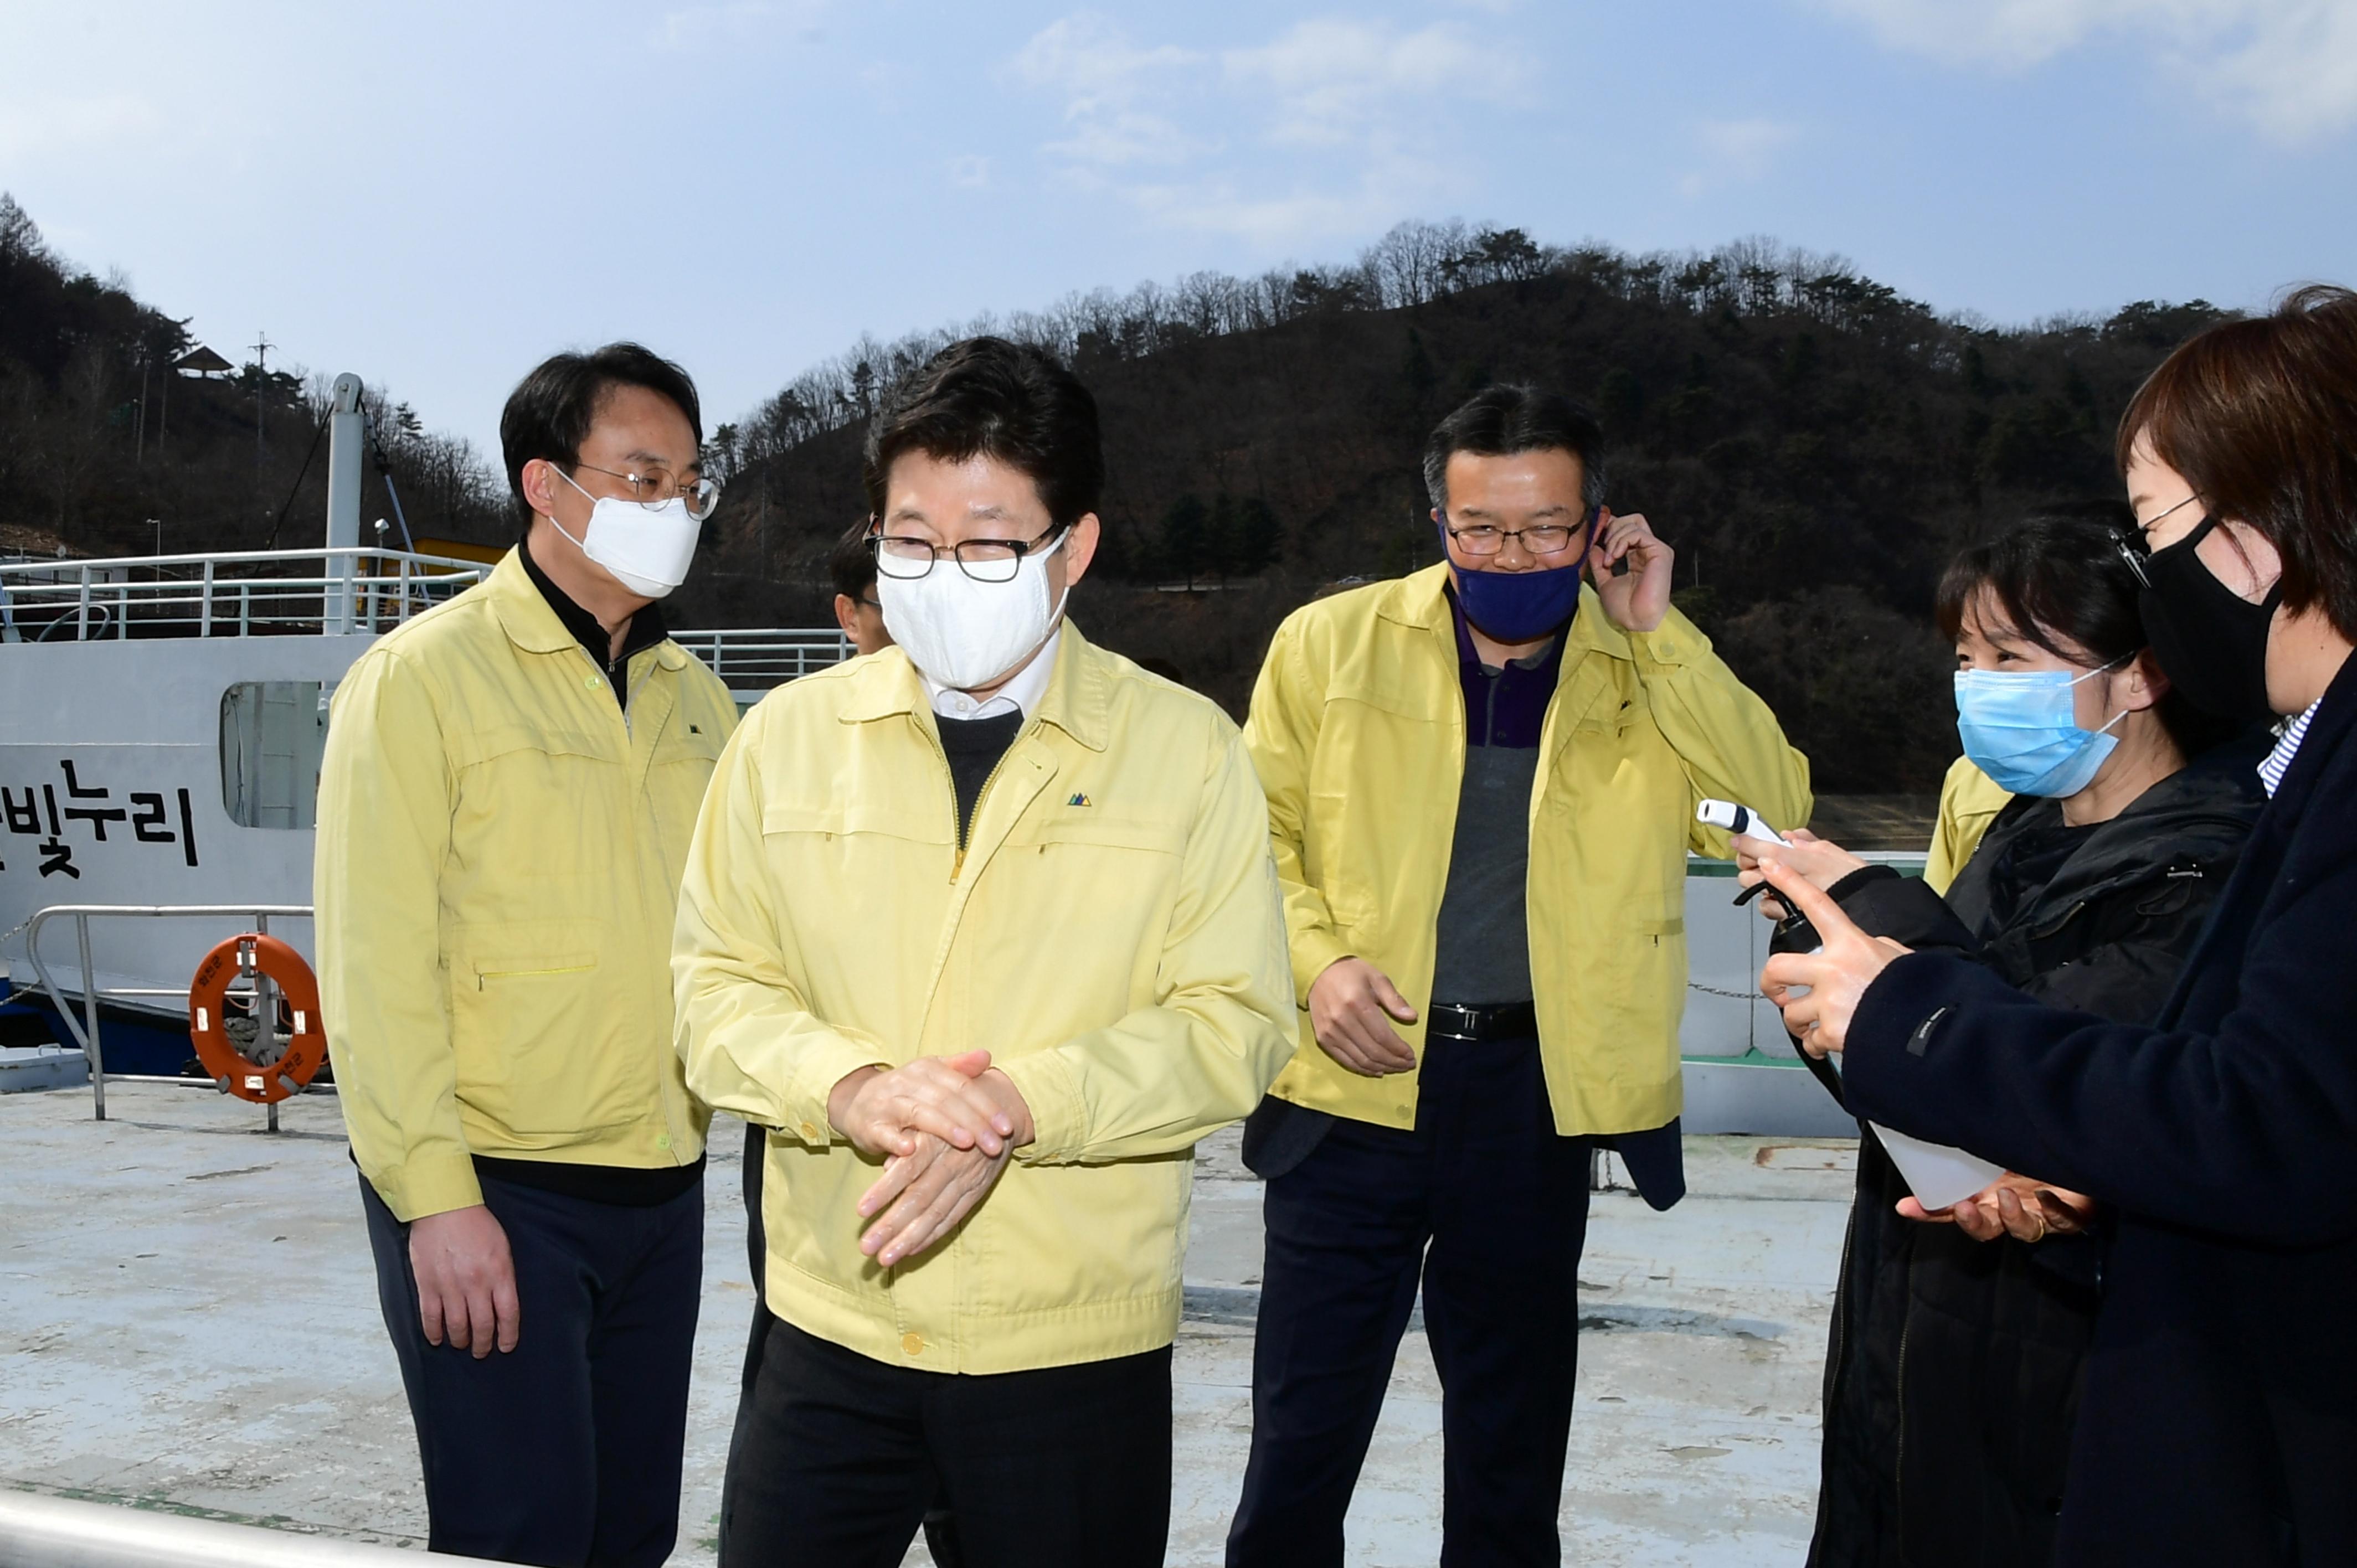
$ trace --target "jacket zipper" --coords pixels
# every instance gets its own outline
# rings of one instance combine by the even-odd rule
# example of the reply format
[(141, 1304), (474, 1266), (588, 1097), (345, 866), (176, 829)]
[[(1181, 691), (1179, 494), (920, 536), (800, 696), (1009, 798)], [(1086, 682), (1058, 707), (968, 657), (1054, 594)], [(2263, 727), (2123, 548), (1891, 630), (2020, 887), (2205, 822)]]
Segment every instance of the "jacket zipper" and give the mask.
[[(962, 819), (956, 800), (954, 775), (937, 736), (929, 730), (927, 736), (942, 764), (945, 772), (951, 773), (952, 819), (955, 850), (950, 881), (953, 886), (961, 875), (968, 847), (967, 822)], [(989, 789), (1003, 769), (1007, 757), (1024, 736), (1019, 733), (1003, 753), (977, 791), (973, 815), (978, 817)]]

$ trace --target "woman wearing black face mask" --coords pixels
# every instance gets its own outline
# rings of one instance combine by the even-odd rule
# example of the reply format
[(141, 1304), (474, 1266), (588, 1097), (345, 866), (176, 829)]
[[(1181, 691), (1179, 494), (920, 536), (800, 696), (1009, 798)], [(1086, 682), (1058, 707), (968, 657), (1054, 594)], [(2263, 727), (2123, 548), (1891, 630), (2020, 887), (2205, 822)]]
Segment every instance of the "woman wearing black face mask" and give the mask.
[(1846, 1052), (1845, 1094), (1859, 1114), (2088, 1193), (2107, 1213), (2101, 1304), (2063, 1501), (2060, 1563), (2305, 1564), (2357, 1562), (2357, 1348), (2346, 1327), (2357, 1287), (2357, 1030), (2348, 990), (2357, 972), (2357, 293), (2319, 286), (2297, 292), (2272, 316), (2213, 327), (2179, 348), (2136, 396), (2122, 422), (2119, 453), (2132, 503), (2152, 550), (2142, 601), (2154, 651), (2177, 691), (2228, 716), (2262, 710), (2286, 721), (2260, 775), (2271, 797), (2157, 1026), (2126, 1026), (2037, 1002), (1963, 959), (1869, 938), (1794, 870), (1761, 857), (1777, 889), (1815, 924), (1824, 950), (1771, 959), (1761, 983), (1812, 1053)]

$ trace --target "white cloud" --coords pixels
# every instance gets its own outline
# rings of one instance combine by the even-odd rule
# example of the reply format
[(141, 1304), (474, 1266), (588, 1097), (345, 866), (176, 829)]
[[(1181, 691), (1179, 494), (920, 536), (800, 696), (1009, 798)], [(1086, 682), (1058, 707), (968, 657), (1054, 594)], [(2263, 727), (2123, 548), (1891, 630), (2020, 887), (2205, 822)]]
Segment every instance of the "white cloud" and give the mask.
[(1070, 135), (1049, 145), (1048, 150), (1080, 165), (1109, 169), (1135, 164), (1167, 165), (1180, 163), (1207, 145), (1189, 136), (1162, 109), (1181, 80), (1202, 63), (1203, 57), (1175, 46), (1138, 47), (1108, 20), (1092, 13), (1081, 13), (1058, 21), (1034, 36), (1008, 64), (1007, 74), (1017, 85), (1061, 96)]
[(1382, 226), (1413, 206), (1448, 193), (1448, 159), (1431, 150), (1450, 134), (1441, 122), (1453, 102), (1487, 107), (1522, 98), (1532, 77), (1523, 54), (1447, 21), (1407, 31), (1387, 23), (1333, 18), (1297, 23), (1263, 42), (1209, 53), (1171, 45), (1143, 44), (1104, 16), (1083, 11), (1042, 29), (1006, 64), (1002, 76), (1017, 87), (1061, 100), (1065, 134), (1042, 147), (1075, 182), (1122, 199), (1157, 223), (1234, 235), (1270, 251)]
[(1684, 175), (1679, 183), (1682, 193), (1692, 198), (1724, 183), (1756, 181), (1768, 172), (1777, 155), (1800, 138), (1798, 126), (1763, 117), (1737, 120), (1705, 120), (1694, 127), (1694, 141), (1705, 158), (1705, 167)]
[(1737, 121), (1706, 121), (1696, 127), (1695, 137), (1702, 147), (1730, 173), (1751, 178), (1764, 173), (1774, 155), (1798, 139), (1797, 126), (1760, 117)]
[(1347, 142), (1386, 118), (1405, 112), (1405, 101), (1455, 93), (1518, 98), (1528, 75), (1524, 59), (1508, 47), (1480, 44), (1459, 28), (1445, 23), (1402, 34), (1385, 23), (1326, 18), (1300, 23), (1265, 46), (1226, 50), (1221, 59), (1229, 83), (1269, 96), (1276, 113), (1271, 137), (1277, 142), (1329, 145)]
[(726, 2), (666, 9), (653, 31), (652, 41), (659, 48), (684, 52), (747, 42), (782, 27), (808, 30), (825, 7), (826, 0), (730, 0)]
[(2227, 111), (2286, 143), (2310, 139), (2357, 125), (2357, 6), (2347, 0), (1813, 0), (1820, 8), (1863, 22), (1887, 45), (1953, 63), (2024, 70), (2098, 38), (2123, 38), (2147, 47), (2172, 82), (2186, 82)]

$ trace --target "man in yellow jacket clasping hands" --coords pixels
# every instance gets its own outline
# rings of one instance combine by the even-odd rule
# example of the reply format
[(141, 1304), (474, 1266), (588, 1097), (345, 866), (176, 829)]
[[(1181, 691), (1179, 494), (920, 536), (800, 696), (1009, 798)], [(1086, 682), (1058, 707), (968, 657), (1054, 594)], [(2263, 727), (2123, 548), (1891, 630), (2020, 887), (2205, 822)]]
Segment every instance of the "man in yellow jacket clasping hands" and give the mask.
[(1344, 1516), (1418, 1288), (1445, 1403), (1444, 1564), (1552, 1563), (1576, 1369), (1577, 1285), (1592, 1144), (1610, 1142), (1656, 1208), (1682, 1195), (1678, 1028), (1686, 982), (1683, 904), (1687, 848), (1727, 855), (1725, 837), (1694, 822), (1698, 799), (1728, 796), (1792, 826), (1809, 816), (1806, 768), (1768, 712), (1670, 603), (1673, 555), (1642, 519), (1605, 509), (1600, 430), (1591, 415), (1559, 394), (1501, 385), (1481, 392), (1434, 431), (1424, 466), (1446, 564), (1309, 604), (1277, 630), (1254, 697), (1245, 736), (1268, 796), (1299, 1009), (1299, 1049), (1246, 1131), (1245, 1159), (1265, 1178), (1266, 1254), (1256, 1338), (1253, 1449), (1227, 1551), (1230, 1568), (1316, 1568), (1342, 1562)]
[(1103, 468), (1094, 402), (1069, 371), (1039, 349), (984, 338), (951, 346), (911, 379), (871, 428), (866, 466), (884, 622), (899, 646), (780, 688), (749, 714), (719, 766), (690, 851), (674, 956), (681, 1048), (695, 1092), (770, 1129), (763, 1195), (770, 1327), (732, 1452), (719, 1546), (726, 1563), (897, 1563), (938, 1496), (971, 1568), (1144, 1568), (1162, 1563), (1169, 1505), (1171, 1380), (1194, 1143), (1250, 1112), (1293, 1048), (1284, 934), (1264, 800), (1236, 729), (1211, 703), (1095, 648), (1060, 613), (1096, 550)]

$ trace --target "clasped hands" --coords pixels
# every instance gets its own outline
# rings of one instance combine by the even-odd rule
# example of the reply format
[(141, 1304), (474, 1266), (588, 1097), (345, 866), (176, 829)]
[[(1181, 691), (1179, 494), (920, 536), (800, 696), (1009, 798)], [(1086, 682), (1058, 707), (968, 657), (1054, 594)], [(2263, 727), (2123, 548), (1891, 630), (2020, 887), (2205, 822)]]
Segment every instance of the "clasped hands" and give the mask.
[(861, 1197), (856, 1211), (868, 1224), (860, 1238), (860, 1251), (888, 1268), (921, 1253), (945, 1237), (990, 1190), (1016, 1148), (1032, 1143), (1037, 1134), (1028, 1105), (1012, 1081), (990, 1065), (989, 1052), (978, 1050), (950, 1058), (921, 1058), (899, 1068), (865, 1067), (843, 1078), (829, 1094), (830, 1124), (863, 1153), (885, 1158), (884, 1172)]
[[(1787, 847), (1748, 836), (1736, 837), (1739, 881), (1748, 887), (1765, 881), (1775, 889), (1784, 907), (1803, 915), (1824, 944), (1815, 952), (1771, 955), (1761, 972), (1760, 990), (1782, 1013), (1786, 1028), (1811, 1055), (1821, 1058), (1844, 1050), (1854, 1013), (1867, 988), (1889, 962), (1911, 950), (1890, 939), (1868, 937), (1830, 897), (1829, 888), (1867, 863), (1835, 844), (1799, 831)], [(2028, 1243), (2083, 1230), (2093, 1214), (2093, 1201), (2085, 1196), (2008, 1172), (1983, 1191), (1947, 1208), (1928, 1210), (1911, 1196), (1896, 1206), (1901, 1217), (1921, 1222), (1954, 1224), (1975, 1240), (1988, 1241), (2006, 1235)], [(1781, 919), (1783, 910), (1763, 902), (1763, 913)]]

